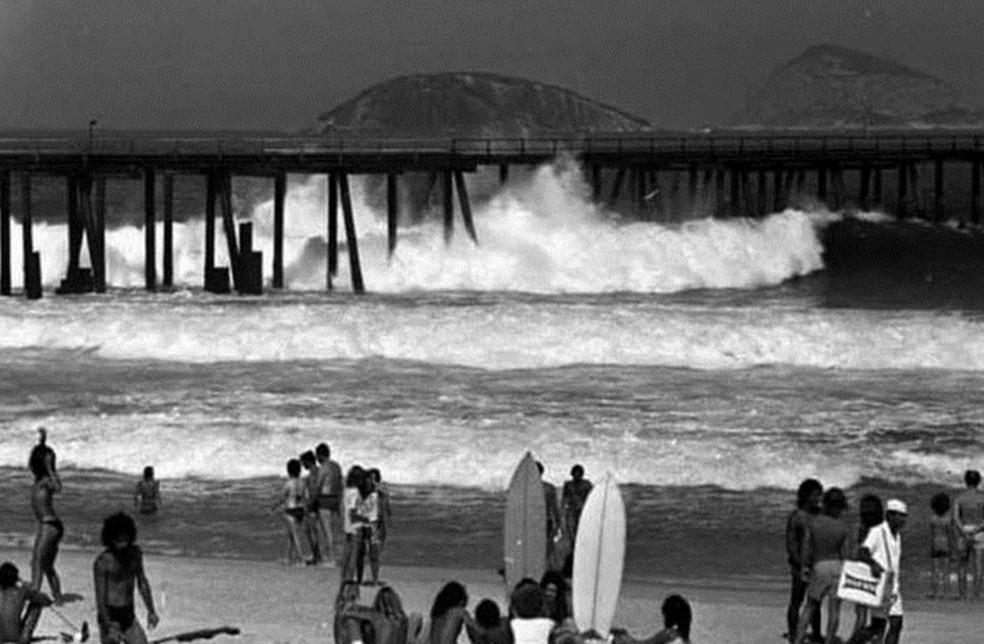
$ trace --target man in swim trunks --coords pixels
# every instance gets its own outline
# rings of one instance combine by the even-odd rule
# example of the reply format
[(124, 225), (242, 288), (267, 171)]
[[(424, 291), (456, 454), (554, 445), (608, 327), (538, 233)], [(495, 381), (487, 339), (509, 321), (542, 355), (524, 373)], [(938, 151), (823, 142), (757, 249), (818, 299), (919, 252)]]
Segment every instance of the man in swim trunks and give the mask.
[(60, 579), (54, 567), (60, 542), (64, 533), (64, 525), (53, 509), (53, 495), (61, 491), (62, 485), (56, 470), (56, 456), (54, 450), (46, 445), (46, 428), (39, 428), (39, 442), (32, 451), (29, 460), (29, 467), (35, 479), (31, 494), (31, 505), (38, 523), (38, 530), (32, 555), (30, 587), (38, 592), (41, 588), (43, 578), (47, 578), (55, 603), (59, 603), (62, 598)]
[(323, 542), (322, 537), (323, 527), (321, 522), (319, 497), (321, 477), (314, 451), (308, 450), (300, 455), (300, 461), (302, 466), (307, 472), (304, 482), (305, 490), (305, 512), (302, 524), (303, 530), (310, 548), (311, 556), (307, 563), (311, 565), (317, 565), (321, 563), (322, 557), (321, 551)]
[(341, 536), (342, 521), (341, 512), (342, 498), (344, 489), (342, 471), (340, 465), (330, 458), (331, 454), (329, 446), (324, 442), (317, 446), (315, 451), (318, 467), (320, 485), (318, 493), (318, 502), (322, 544), (327, 544), (327, 548), (324, 554), (324, 565), (334, 566), (336, 561), (335, 542), (335, 536)]
[(981, 474), (976, 470), (967, 470), (964, 477), (966, 488), (954, 497), (954, 510), (953, 517), (960, 534), (962, 534), (966, 550), (958, 559), (960, 569), (958, 586), (961, 598), (966, 598), (966, 582), (968, 565), (973, 569), (973, 592), (975, 598), (980, 598), (984, 576), (984, 491), (980, 490)]
[[(791, 590), (787, 612), (787, 637), (791, 641), (795, 638), (801, 607), (805, 599), (808, 585), (804, 575), (805, 566), (801, 559), (805, 542), (813, 516), (819, 514), (821, 497), (823, 492), (822, 484), (815, 479), (809, 478), (802, 481), (797, 492), (796, 508), (788, 514), (786, 526), (786, 546), (791, 575)], [(813, 613), (812, 624), (814, 639), (821, 640), (820, 611)]]
[[(555, 545), (555, 539), (558, 535), (561, 524), (561, 520), (558, 502), (558, 496), (556, 486), (542, 479), (542, 485), (546, 507), (546, 534), (547, 538), (546, 555), (546, 560), (549, 566), (554, 559), (553, 552)], [(545, 471), (544, 465), (540, 461), (536, 461), (536, 465), (542, 478)]]
[(815, 613), (819, 613), (824, 597), (829, 596), (828, 626), (826, 644), (834, 644), (839, 624), (840, 601), (835, 592), (845, 560), (851, 556), (853, 541), (850, 528), (840, 517), (848, 506), (845, 494), (841, 489), (834, 487), (825, 492), (822, 499), (823, 512), (813, 518), (805, 540), (800, 560), (803, 564), (804, 580), (808, 580), (807, 601), (799, 620), (795, 642), (801, 644), (806, 640), (808, 627)]
[(154, 605), (151, 588), (144, 571), (142, 551), (136, 543), (136, 525), (130, 516), (122, 512), (110, 516), (104, 522), (101, 538), (106, 549), (94, 561), (95, 600), (102, 644), (147, 644), (147, 637), (136, 617), (134, 597), (135, 589), (139, 591), (147, 610), (147, 622), (150, 629), (155, 628), (159, 621)]
[(136, 485), (134, 493), (134, 505), (138, 512), (143, 515), (156, 515), (160, 507), (160, 482), (154, 478), (154, 468), (151, 466), (145, 466), (143, 473), (143, 477)]
[(19, 572), (16, 566), (8, 561), (0, 565), (0, 644), (26, 644), (30, 642), (40, 617), (42, 608), (52, 604), (51, 598), (41, 592), (19, 584)]

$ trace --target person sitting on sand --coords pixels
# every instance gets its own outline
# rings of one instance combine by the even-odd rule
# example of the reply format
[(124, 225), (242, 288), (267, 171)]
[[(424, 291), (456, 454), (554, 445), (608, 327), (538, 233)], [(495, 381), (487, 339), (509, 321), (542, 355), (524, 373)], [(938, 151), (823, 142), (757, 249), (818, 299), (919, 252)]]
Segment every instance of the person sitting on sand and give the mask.
[(47, 578), (55, 604), (62, 602), (60, 579), (54, 566), (65, 527), (53, 508), (53, 495), (62, 491), (62, 485), (56, 469), (56, 454), (46, 443), (46, 428), (39, 428), (39, 442), (32, 451), (29, 460), (29, 467), (35, 479), (32, 489), (31, 500), (32, 508), (38, 524), (38, 530), (32, 555), (30, 587), (34, 590), (41, 590), (42, 578)]
[(437, 594), (431, 608), (428, 640), (429, 644), (455, 644), (467, 619), (467, 608), (468, 596), (465, 587), (458, 582), (452, 581), (445, 584)]
[(0, 643), (9, 643), (26, 644), (32, 641), (32, 636), (40, 618), (42, 609), (53, 604), (52, 599), (45, 594), (19, 583), (19, 571), (13, 563), (5, 562), (0, 567)]
[(349, 618), (345, 613), (352, 607), (357, 605), (360, 594), (359, 585), (353, 580), (343, 580), (335, 599), (334, 612), (333, 634), (335, 644), (360, 644), (365, 641), (364, 633), (367, 629), (359, 621)]
[(962, 534), (968, 556), (963, 561), (958, 579), (961, 598), (966, 598), (966, 587), (967, 569), (970, 565), (973, 575), (973, 593), (975, 598), (980, 598), (984, 584), (984, 491), (980, 490), (981, 474), (976, 470), (966, 470), (964, 478), (966, 489), (954, 497), (954, 521)]
[(687, 601), (682, 596), (675, 594), (667, 597), (664, 601), (661, 608), (664, 625), (664, 629), (649, 638), (641, 640), (635, 639), (624, 630), (620, 629), (612, 629), (613, 637), (613, 644), (691, 644), (690, 634), (693, 617), (692, 609)]
[(558, 624), (545, 614), (545, 601), (544, 594), (537, 582), (529, 583), (522, 579), (516, 586), (511, 595), (510, 602), (510, 609), (511, 617), (510, 624), (515, 644), (549, 644), (552, 632)]
[[(804, 602), (808, 585), (804, 577), (804, 565), (801, 559), (804, 544), (812, 517), (818, 514), (823, 488), (820, 482), (811, 477), (802, 481), (797, 492), (796, 508), (789, 513), (787, 517), (785, 534), (787, 557), (790, 568), (791, 580), (791, 589), (787, 610), (787, 638), (792, 642), (796, 633), (801, 608)], [(812, 621), (813, 637), (819, 641), (821, 629), (821, 613), (815, 612)]]
[(558, 624), (564, 623), (570, 616), (568, 597), (568, 587), (565, 579), (559, 571), (546, 571), (541, 579), (540, 586), (544, 596), (544, 614)]
[(796, 633), (795, 644), (803, 644), (806, 640), (808, 627), (815, 613), (820, 611), (820, 606), (825, 596), (829, 596), (828, 603), (828, 623), (826, 644), (834, 644), (839, 624), (840, 601), (835, 592), (842, 570), (844, 561), (850, 557), (854, 549), (849, 528), (840, 516), (848, 506), (846, 496), (840, 488), (832, 487), (824, 493), (822, 502), (823, 513), (813, 518), (801, 556), (805, 579), (809, 582), (806, 604), (803, 609)]
[(932, 497), (930, 504), (932, 513), (930, 517), (929, 525), (931, 573), (931, 590), (929, 595), (930, 599), (941, 598), (947, 598), (950, 594), (950, 572), (956, 572), (956, 565), (958, 561), (958, 536), (956, 527), (951, 511), (951, 503), (949, 495), (945, 492), (939, 492)]
[(330, 458), (331, 454), (329, 444), (321, 443), (316, 446), (315, 452), (319, 470), (319, 489), (317, 498), (321, 525), (321, 541), (325, 550), (323, 554), (326, 565), (334, 566), (337, 556), (335, 544), (336, 531), (340, 531), (343, 524), (341, 515), (342, 497), (344, 486), (341, 468), (338, 463)]
[(363, 640), (365, 644), (406, 644), (408, 637), (408, 619), (399, 596), (394, 589), (384, 585), (377, 593), (372, 607), (363, 606), (353, 602), (344, 607), (342, 614), (343, 618), (362, 623), (369, 627), (368, 632), (363, 628)]
[(318, 499), (320, 483), (320, 476), (315, 453), (309, 450), (302, 453), (299, 459), (303, 468), (307, 472), (306, 477), (302, 479), (305, 488), (304, 499), (305, 514), (302, 523), (302, 528), (311, 552), (311, 557), (308, 563), (314, 565), (320, 564), (322, 559), (321, 548), (321, 523)]
[(300, 535), (303, 529), (303, 524), (305, 513), (305, 491), (303, 483), (300, 478), (301, 464), (298, 459), (288, 459), (286, 466), (288, 477), (273, 507), (274, 511), (281, 510), (287, 533), (287, 565), (298, 564), (303, 561), (303, 552)]
[(148, 644), (146, 634), (136, 617), (134, 593), (138, 590), (147, 610), (147, 624), (150, 629), (154, 629), (160, 621), (154, 606), (152, 591), (144, 570), (142, 550), (136, 543), (137, 531), (135, 523), (129, 515), (121, 512), (105, 518), (101, 536), (105, 549), (95, 560), (93, 568), (94, 574), (95, 602), (102, 643)]
[(136, 485), (134, 493), (134, 507), (141, 515), (156, 515), (160, 508), (161, 502), (159, 481), (155, 479), (155, 474), (153, 466), (146, 466), (143, 471), (143, 477)]
[(476, 607), (473, 619), (466, 620), (465, 627), (471, 644), (514, 644), (512, 633), (507, 620), (503, 619), (498, 604), (490, 599), (483, 599)]

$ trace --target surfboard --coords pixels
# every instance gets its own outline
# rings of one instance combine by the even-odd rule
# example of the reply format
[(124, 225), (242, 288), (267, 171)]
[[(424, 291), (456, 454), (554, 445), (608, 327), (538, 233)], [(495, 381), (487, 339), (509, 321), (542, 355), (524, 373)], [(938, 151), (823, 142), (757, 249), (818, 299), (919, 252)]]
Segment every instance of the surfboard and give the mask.
[(527, 452), (517, 466), (512, 476), (507, 495), (504, 528), (504, 565), (507, 588), (511, 590), (524, 576), (539, 581), (546, 568), (546, 507), (540, 474), (531, 453)]
[(592, 629), (604, 636), (609, 633), (618, 598), (623, 570), (626, 541), (626, 522), (624, 502), (614, 479), (609, 472), (600, 484), (595, 486), (590, 493), (580, 516), (574, 551), (572, 593), (574, 618), (579, 630), (584, 631)]

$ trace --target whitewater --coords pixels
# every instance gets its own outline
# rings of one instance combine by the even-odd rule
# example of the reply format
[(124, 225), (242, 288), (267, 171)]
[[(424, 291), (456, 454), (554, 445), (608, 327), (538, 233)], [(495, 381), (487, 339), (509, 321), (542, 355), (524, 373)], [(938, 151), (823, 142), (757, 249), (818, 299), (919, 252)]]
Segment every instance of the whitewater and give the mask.
[[(460, 230), (447, 246), (438, 216), (401, 228), (398, 249), (388, 258), (384, 214), (374, 207), (368, 184), (355, 183), (354, 199), (367, 296), (351, 294), (344, 243), (334, 293), (325, 293), (326, 181), (294, 177), (287, 197), (285, 290), (255, 297), (209, 295), (201, 292), (204, 228), (201, 218), (175, 224), (175, 291), (143, 293), (143, 231), (137, 226), (107, 231), (109, 294), (0, 300), (0, 357), (5, 377), (0, 390), (0, 467), (20, 468), (39, 424), (49, 428), (65, 467), (133, 475), (151, 461), (166, 480), (246, 481), (280, 475), (285, 459), (326, 439), (344, 463), (376, 464), (394, 484), (502, 490), (517, 459), (529, 448), (548, 464), (548, 477), (559, 483), (573, 461), (638, 485), (792, 490), (808, 472), (847, 487), (870, 478), (912, 484), (946, 484), (984, 455), (984, 412), (973, 402), (984, 388), (984, 322), (978, 310), (888, 302), (870, 306), (870, 296), (839, 289), (825, 267), (824, 227), (854, 216), (878, 226), (879, 213), (835, 213), (808, 205), (751, 219), (714, 219), (698, 203), (679, 207), (672, 223), (639, 222), (592, 202), (578, 166), (562, 160), (488, 191), (475, 210), (478, 246)], [(34, 226), (45, 285), (54, 288), (65, 272), (67, 231), (51, 223)], [(272, 258), (272, 204), (267, 202), (240, 216), (254, 222), (254, 248)], [(227, 264), (222, 243), (217, 245), (217, 265)]]

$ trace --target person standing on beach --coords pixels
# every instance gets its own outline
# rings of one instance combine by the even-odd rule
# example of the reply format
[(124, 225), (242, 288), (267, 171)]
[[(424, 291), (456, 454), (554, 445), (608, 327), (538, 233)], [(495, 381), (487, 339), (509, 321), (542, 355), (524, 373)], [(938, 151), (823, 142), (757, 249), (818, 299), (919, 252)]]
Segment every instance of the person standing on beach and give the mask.
[(27, 644), (32, 641), (32, 636), (40, 618), (42, 609), (53, 604), (51, 598), (41, 592), (19, 583), (19, 571), (13, 563), (5, 562), (0, 567), (0, 642), (7, 643)]
[(319, 516), (321, 524), (321, 544), (326, 544), (325, 563), (330, 566), (334, 566), (337, 558), (335, 543), (336, 533), (340, 533), (343, 522), (341, 515), (342, 497), (344, 487), (341, 467), (338, 463), (330, 458), (331, 454), (330, 447), (325, 443), (321, 443), (315, 448), (316, 459), (318, 463), (320, 484), (318, 495)]
[(932, 582), (930, 598), (946, 598), (950, 596), (950, 574), (958, 560), (957, 533), (956, 525), (951, 512), (951, 501), (949, 495), (945, 492), (939, 492), (932, 497), (930, 505), (932, 512), (929, 523), (931, 572)]
[(306, 508), (304, 483), (300, 480), (301, 466), (299, 459), (289, 459), (286, 465), (288, 477), (273, 507), (274, 511), (279, 510), (283, 512), (283, 518), (287, 532), (287, 565), (303, 562), (303, 552), (300, 535), (302, 530)]
[[(545, 480), (541, 480), (546, 506), (546, 534), (547, 538), (546, 555), (546, 560), (549, 567), (554, 560), (553, 553), (555, 543), (561, 523), (560, 513), (558, 503), (558, 496), (556, 487), (551, 483)], [(542, 478), (545, 472), (544, 464), (537, 460), (536, 465)]]
[(967, 470), (964, 477), (966, 488), (954, 498), (954, 521), (963, 538), (966, 555), (959, 559), (960, 565), (958, 584), (961, 599), (966, 597), (967, 571), (970, 566), (973, 577), (973, 595), (976, 599), (981, 597), (982, 583), (984, 583), (984, 491), (980, 490), (981, 476), (979, 470)]
[(585, 471), (582, 465), (576, 463), (570, 470), (571, 479), (563, 484), (561, 499), (561, 508), (563, 523), (562, 529), (563, 535), (567, 540), (568, 552), (563, 564), (563, 574), (568, 577), (572, 576), (573, 562), (573, 548), (576, 538), (581, 513), (593, 486), (591, 482), (584, 478)]
[(343, 580), (361, 583), (362, 577), (361, 562), (364, 558), (363, 546), (366, 538), (365, 531), (369, 530), (369, 518), (363, 514), (363, 501), (369, 494), (368, 480), (364, 470), (360, 465), (353, 465), (346, 477), (343, 503), (344, 513), (345, 546), (343, 556)]
[(160, 621), (154, 606), (152, 591), (144, 570), (142, 550), (136, 543), (137, 530), (133, 519), (125, 513), (120, 512), (105, 519), (101, 536), (105, 549), (95, 560), (93, 568), (96, 607), (101, 640), (105, 644), (147, 644), (146, 634), (136, 617), (135, 606), (135, 589), (139, 592), (147, 610), (148, 629), (154, 629)]
[(30, 588), (37, 591), (41, 590), (42, 578), (47, 578), (55, 604), (62, 602), (60, 579), (54, 567), (60, 543), (64, 533), (64, 525), (53, 509), (53, 495), (62, 491), (62, 485), (56, 469), (56, 454), (46, 443), (46, 428), (39, 428), (39, 442), (32, 451), (29, 460), (29, 467), (35, 479), (32, 487), (31, 502), (33, 511), (38, 523), (38, 530), (32, 556)]
[(841, 489), (834, 487), (825, 492), (822, 499), (823, 513), (812, 518), (811, 526), (803, 545), (803, 552), (800, 560), (804, 573), (804, 580), (808, 581), (807, 600), (800, 617), (796, 633), (795, 644), (803, 644), (807, 637), (807, 629), (814, 615), (819, 613), (822, 600), (829, 595), (826, 644), (834, 644), (839, 625), (840, 601), (835, 592), (845, 560), (852, 556), (853, 544), (848, 526), (840, 517), (848, 505), (846, 497)]
[[(884, 508), (881, 498), (874, 494), (869, 493), (862, 496), (858, 503), (859, 519), (858, 533), (856, 541), (858, 549), (863, 545), (870, 531), (884, 521)], [(852, 637), (857, 636), (867, 625), (869, 614), (869, 608), (861, 604), (855, 604), (855, 624), (852, 630)]]
[(299, 459), (303, 468), (307, 471), (307, 476), (303, 479), (305, 491), (304, 497), (305, 505), (305, 514), (302, 522), (303, 532), (309, 545), (311, 557), (308, 562), (311, 566), (320, 564), (322, 559), (321, 548), (321, 524), (319, 504), (318, 500), (320, 489), (320, 474), (314, 451), (308, 450), (301, 454)]
[[(373, 584), (378, 582), (381, 556), (386, 540), (391, 511), (390, 506), (390, 499), (388, 487), (381, 479), (381, 471), (377, 468), (370, 468), (367, 473), (373, 492), (376, 496), (376, 520), (371, 523), (371, 534), (368, 554)], [(371, 512), (368, 513), (371, 519)]]
[[(808, 585), (804, 577), (805, 567), (802, 556), (812, 518), (819, 513), (819, 506), (823, 490), (821, 483), (817, 479), (809, 478), (802, 481), (797, 492), (796, 508), (787, 517), (785, 537), (787, 556), (791, 574), (791, 589), (787, 613), (787, 631), (786, 636), (791, 642), (795, 638), (801, 608), (805, 598)], [(821, 639), (820, 612), (816, 611), (811, 619), (814, 638)]]
[(885, 505), (885, 520), (870, 530), (859, 551), (858, 559), (869, 564), (873, 575), (889, 574), (890, 603), (885, 607), (872, 609), (871, 624), (853, 635), (847, 644), (863, 644), (875, 638), (882, 644), (898, 644), (903, 626), (903, 611), (900, 580), (901, 542), (901, 531), (905, 524), (908, 513), (906, 504), (898, 499), (890, 499)]
[(155, 479), (155, 474), (153, 466), (146, 466), (143, 471), (143, 477), (136, 485), (134, 493), (134, 507), (140, 514), (145, 515), (152, 516), (157, 514), (160, 508), (161, 502), (159, 481)]

